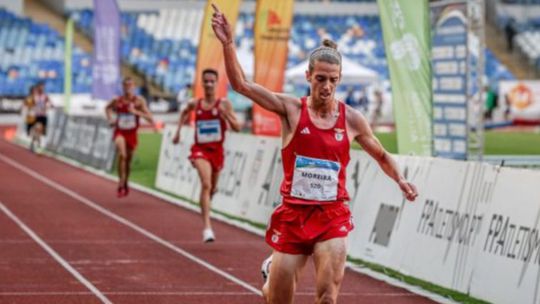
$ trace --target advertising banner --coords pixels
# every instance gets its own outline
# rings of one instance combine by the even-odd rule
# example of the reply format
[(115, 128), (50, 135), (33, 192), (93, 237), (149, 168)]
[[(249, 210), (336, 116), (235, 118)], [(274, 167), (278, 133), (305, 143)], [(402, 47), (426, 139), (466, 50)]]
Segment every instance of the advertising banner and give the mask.
[(94, 0), (94, 42), (92, 66), (92, 95), (94, 99), (110, 100), (118, 94), (121, 75), (120, 66), (120, 13), (116, 0)]
[(467, 15), (467, 4), (463, 3), (445, 3), (432, 5), (433, 27), (432, 53), (433, 85), (433, 133), (434, 139), (433, 156), (463, 160), (467, 159), (468, 132), (467, 97)]
[(428, 1), (424, 0), (411, 1), (407, 0), (379, 0), (378, 2), (388, 64), (393, 94), (392, 97), (398, 143), (398, 154), (425, 156), (432, 156), (432, 130), (431, 126), (432, 106), (432, 80), (430, 59), (431, 53), (431, 32)]
[[(254, 72), (254, 81), (274, 92), (283, 92), (283, 87), (288, 56), (288, 46), (293, 16), (293, 12), (294, 0), (257, 0), (256, 5), (254, 41), (254, 55), (255, 59)], [(266, 110), (256, 104), (253, 104), (253, 133), (258, 135), (281, 136), (281, 124), (280, 119), (277, 115)]]
[(216, 93), (218, 97), (227, 97), (227, 92), (228, 82), (225, 69), (221, 42), (217, 38), (214, 33), (211, 24), (212, 16), (214, 12), (211, 4), (215, 4), (223, 13), (227, 18), (232, 30), (234, 31), (239, 11), (241, 0), (213, 0), (207, 2), (204, 13), (204, 15), (198, 48), (196, 70), (194, 82), (194, 98), (200, 98), (204, 97), (204, 91), (201, 77), (202, 71), (208, 68), (212, 68), (218, 71), (219, 75), (219, 79)]

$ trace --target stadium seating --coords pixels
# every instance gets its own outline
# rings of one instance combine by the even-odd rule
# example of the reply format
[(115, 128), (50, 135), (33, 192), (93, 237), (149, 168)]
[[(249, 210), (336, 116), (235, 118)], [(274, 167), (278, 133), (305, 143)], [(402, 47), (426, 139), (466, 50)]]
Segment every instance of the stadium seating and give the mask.
[[(495, 21), (499, 30), (506, 33), (508, 27), (513, 28), (515, 35), (513, 40), (515, 48), (529, 65), (532, 68), (540, 69), (540, 17), (538, 17), (538, 11), (540, 8), (540, 0), (503, 0), (495, 5), (497, 14)], [(511, 9), (502, 5), (510, 5)]]
[[(64, 40), (57, 33), (46, 25), (36, 23), (27, 18), (22, 18), (0, 8), (0, 95), (7, 96), (23, 96), (27, 94), (31, 85), (43, 80), (46, 84), (46, 90), (51, 93), (63, 92), (64, 82)], [(91, 84), (90, 56), (84, 53), (81, 49), (76, 47), (73, 51), (73, 93), (89, 92)]]
[[(122, 12), (122, 56), (131, 65), (168, 91), (173, 93), (192, 81), (194, 75), (196, 52), (199, 34), (199, 28), (193, 24), (200, 24), (203, 17), (203, 10), (179, 9), (170, 9), (151, 12)], [(340, 50), (348, 57), (377, 72), (383, 80), (388, 78), (388, 73), (380, 23), (378, 16), (364, 16), (356, 14), (345, 16), (296, 15), (294, 19), (289, 48), (288, 68), (303, 61), (311, 49), (318, 45), (322, 37), (328, 37), (338, 42)], [(240, 49), (252, 50), (253, 45), (253, 30), (254, 18), (253, 14), (240, 13), (236, 30), (236, 42)], [(487, 49), (486, 54), (487, 61), (486, 72), (489, 78), (498, 79), (513, 79), (512, 75), (497, 60)], [(70, 13), (77, 24), (91, 36), (93, 11), (83, 10)]]
[[(199, 36), (199, 25), (203, 17), (203, 10), (189, 9), (164, 9), (159, 11), (122, 13), (122, 60), (133, 67), (170, 93), (174, 93), (193, 80), (195, 71), (196, 53)], [(28, 19), (18, 17), (4, 10), (0, 10), (0, 95), (24, 95), (31, 84), (39, 80), (46, 80), (48, 92), (61, 92), (63, 88), (63, 63), (64, 41), (58, 34), (45, 25), (37, 24)], [(311, 49), (318, 45), (322, 37), (328, 37), (338, 42), (339, 48), (345, 56), (377, 72), (382, 80), (389, 78), (383, 43), (381, 25), (377, 16), (352, 14), (345, 16), (301, 15), (296, 14), (294, 20), (289, 49), (288, 67), (292, 67), (305, 59)], [(91, 85), (90, 57), (78, 48), (74, 49), (73, 92), (89, 92)], [(249, 51), (253, 46), (253, 30), (254, 18), (253, 14), (240, 13), (236, 30), (236, 42), (239, 47)], [(491, 80), (514, 78), (497, 60), (490, 51), (486, 50), (486, 73)], [(68, 13), (74, 18), (78, 27), (91, 37), (93, 25), (93, 12), (88, 9)]]

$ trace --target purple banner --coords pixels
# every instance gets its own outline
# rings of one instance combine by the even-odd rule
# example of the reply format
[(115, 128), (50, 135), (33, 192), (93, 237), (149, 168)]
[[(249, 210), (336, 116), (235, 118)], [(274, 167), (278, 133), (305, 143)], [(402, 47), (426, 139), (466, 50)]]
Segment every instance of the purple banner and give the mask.
[(94, 42), (93, 65), (92, 78), (93, 76), (92, 91), (92, 97), (98, 99), (109, 100), (119, 94), (120, 72), (120, 14), (116, 0), (94, 0)]

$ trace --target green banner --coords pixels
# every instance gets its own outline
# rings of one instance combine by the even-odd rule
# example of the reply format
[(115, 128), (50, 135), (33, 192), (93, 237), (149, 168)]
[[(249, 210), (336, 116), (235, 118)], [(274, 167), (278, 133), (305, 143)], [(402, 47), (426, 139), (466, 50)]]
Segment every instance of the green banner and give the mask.
[(72, 89), (72, 58), (73, 38), (74, 24), (73, 19), (69, 18), (66, 25), (65, 36), (65, 40), (64, 77), (64, 112), (69, 113)]
[(378, 0), (379, 9), (384, 38), (387, 60), (391, 79), (393, 106), (398, 142), (398, 153), (425, 156), (431, 156), (432, 136), (431, 120), (432, 106), (432, 81), (430, 56), (431, 46), (430, 18), (428, 0)]

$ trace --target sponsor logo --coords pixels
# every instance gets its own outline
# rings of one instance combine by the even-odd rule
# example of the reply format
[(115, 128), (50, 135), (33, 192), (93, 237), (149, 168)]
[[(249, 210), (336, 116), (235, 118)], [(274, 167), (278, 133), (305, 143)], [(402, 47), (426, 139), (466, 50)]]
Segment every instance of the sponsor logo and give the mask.
[(450, 243), (456, 243), (462, 246), (474, 246), (481, 227), (484, 220), (483, 216), (451, 209), (443, 208), (444, 205), (435, 200), (427, 199), (425, 203), (417, 226), (416, 233), (437, 239), (446, 241)]
[(268, 10), (267, 21), (267, 26), (268, 28), (276, 26), (280, 26), (282, 23), (282, 21), (279, 15), (276, 11), (272, 10)]
[(421, 67), (420, 44), (416, 36), (410, 33), (405, 33), (402, 38), (394, 41), (390, 44), (391, 55), (394, 60), (398, 62), (403, 61), (408, 69), (408, 70), (412, 71), (416, 71)]
[(303, 134), (310, 134), (310, 131), (308, 127), (304, 127), (306, 128), (302, 129), (300, 133)]
[(508, 95), (509, 100), (512, 106), (516, 108), (521, 110), (526, 108), (530, 106), (533, 102), (533, 93), (530, 87), (524, 84), (520, 83), (511, 89)]
[(218, 114), (218, 110), (215, 108), (212, 109), (212, 114), (213, 116), (217, 116)]
[(369, 242), (379, 245), (379, 246), (388, 247), (393, 234), (395, 224), (399, 214), (400, 208), (396, 206), (381, 203), (373, 226), (369, 238)]
[(290, 22), (287, 18), (291, 17), (287, 12), (290, 8), (285, 7), (281, 6), (279, 10), (274, 10), (270, 9), (262, 11), (258, 14), (262, 21), (260, 22), (261, 32), (262, 33), (258, 36), (264, 40), (271, 40), (286, 44), (289, 39), (290, 27)]

